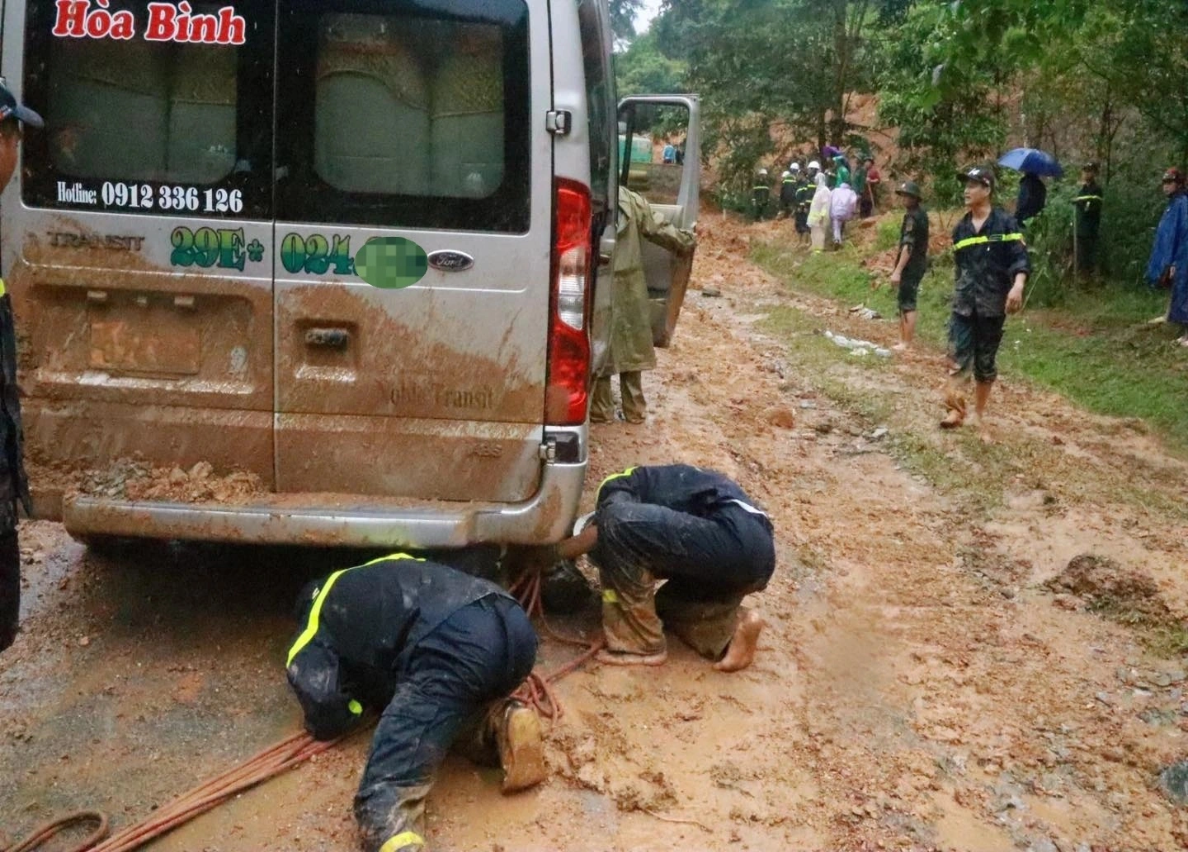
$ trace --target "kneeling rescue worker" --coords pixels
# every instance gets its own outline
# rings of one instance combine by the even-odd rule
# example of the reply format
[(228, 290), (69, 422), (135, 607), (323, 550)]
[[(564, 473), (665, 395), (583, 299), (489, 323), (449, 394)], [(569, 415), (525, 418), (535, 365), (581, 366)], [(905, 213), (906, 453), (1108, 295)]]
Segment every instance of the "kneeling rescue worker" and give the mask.
[[(759, 614), (740, 605), (747, 594), (765, 589), (775, 567), (773, 524), (734, 481), (718, 473), (682, 464), (631, 468), (602, 482), (591, 522), (576, 535), (557, 545), (557, 556), (567, 560), (588, 552), (599, 569), (603, 592), (602, 616), (607, 645), (598, 658), (601, 662), (622, 665), (661, 665), (666, 659), (665, 626), (705, 657), (716, 661), (715, 669), (734, 672), (751, 664), (764, 622)], [(657, 594), (657, 579), (667, 581)]]
[(368, 852), (418, 852), (425, 847), (422, 830), (425, 800), (437, 769), (453, 745), (477, 762), (504, 766), (503, 792), (525, 789), (542, 781), (545, 773), (540, 721), (535, 711), (509, 696), (532, 671), (538, 641), (529, 619), (518, 603), (497, 585), (436, 563), (396, 554), (335, 573), (305, 588), (298, 603), (303, 628), (288, 653), (287, 675), (304, 711), (306, 728), (318, 739), (331, 739), (347, 731), (368, 708), (383, 709), (353, 808)]

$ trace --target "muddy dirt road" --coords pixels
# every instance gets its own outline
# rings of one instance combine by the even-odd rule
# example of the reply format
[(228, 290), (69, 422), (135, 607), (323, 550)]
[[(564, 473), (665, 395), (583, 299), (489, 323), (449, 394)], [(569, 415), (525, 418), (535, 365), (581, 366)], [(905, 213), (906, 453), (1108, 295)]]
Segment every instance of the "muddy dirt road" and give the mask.
[[(755, 667), (736, 675), (722, 675), (673, 641), (668, 665), (650, 672), (590, 667), (560, 684), (568, 714), (549, 734), (552, 778), (539, 790), (504, 799), (488, 773), (451, 757), (429, 804), (429, 837), (439, 850), (876, 850), (1171, 850), (1188, 845), (1188, 817), (1158, 787), (1160, 767), (1188, 756), (1188, 661), (1176, 655), (1177, 623), (1188, 614), (1188, 465), (1167, 455), (1139, 424), (1089, 417), (1062, 400), (1004, 380), (998, 392), (995, 444), (938, 432), (940, 352), (871, 363), (825, 341), (825, 328), (888, 345), (896, 340), (893, 323), (858, 320), (833, 303), (799, 293), (746, 263), (747, 230), (714, 217), (707, 224), (693, 286), (717, 285), (721, 299), (690, 292), (675, 343), (644, 382), (652, 410), (647, 426), (595, 426), (590, 483), (630, 464), (679, 460), (711, 466), (737, 478), (774, 515), (781, 561), (770, 587), (753, 601), (770, 619)], [(306, 578), (349, 562), (349, 555), (292, 550), (150, 546), (106, 557), (86, 552), (53, 525), (34, 522), (23, 529), (27, 582), (23, 633), (0, 663), (0, 830), (18, 835), (55, 813), (97, 806), (124, 824), (292, 730), (300, 722), (280, 667), (292, 628), (290, 602)], [(207, 815), (152, 847), (161, 850), (346, 850), (355, 848), (350, 806), (366, 746), (366, 736)], [(573, 634), (597, 629), (591, 613), (556, 623)], [(568, 659), (573, 649), (545, 641), (544, 667)]]

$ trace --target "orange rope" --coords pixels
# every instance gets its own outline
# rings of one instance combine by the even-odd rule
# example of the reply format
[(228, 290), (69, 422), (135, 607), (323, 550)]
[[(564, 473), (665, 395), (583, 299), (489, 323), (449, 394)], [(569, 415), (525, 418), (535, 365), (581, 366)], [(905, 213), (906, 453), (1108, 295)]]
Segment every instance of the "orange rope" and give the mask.
[(99, 811), (79, 811), (44, 824), (23, 840), (0, 851), (1, 852), (30, 852), (40, 846), (52, 837), (76, 823), (91, 821), (98, 822), (96, 829), (82, 841), (67, 850), (67, 852), (83, 852), (106, 836), (108, 829), (108, 817)]
[(232, 797), (325, 751), (335, 745), (339, 740), (320, 742), (305, 732), (291, 736), (262, 751), (238, 766), (210, 780), (155, 811), (152, 816), (140, 823), (130, 826), (104, 841), (108, 826), (107, 817), (99, 812), (79, 812), (43, 825), (22, 841), (0, 852), (31, 852), (70, 824), (87, 820), (97, 820), (100, 826), (85, 840), (68, 852), (129, 852), (174, 829)]
[(538, 617), (547, 635), (560, 642), (584, 647), (585, 651), (566, 664), (554, 671), (543, 675), (533, 671), (513, 696), (531, 706), (544, 718), (555, 721), (564, 716), (564, 708), (550, 686), (588, 662), (606, 644), (602, 636), (593, 641), (573, 638), (557, 633), (549, 624), (544, 615), (541, 594), (543, 580), (540, 571), (533, 570), (524, 573), (510, 588), (511, 594), (516, 597), (529, 617)]

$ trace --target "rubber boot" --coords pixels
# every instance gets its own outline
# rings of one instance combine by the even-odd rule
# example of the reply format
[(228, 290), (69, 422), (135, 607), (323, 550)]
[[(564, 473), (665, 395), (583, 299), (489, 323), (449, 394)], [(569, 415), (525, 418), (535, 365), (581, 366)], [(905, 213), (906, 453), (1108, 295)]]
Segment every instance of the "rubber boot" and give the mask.
[(500, 716), (496, 736), (501, 764), (505, 772), (501, 790), (505, 794), (527, 789), (542, 782), (546, 776), (542, 731), (539, 716), (536, 711), (517, 700), (513, 699), (508, 701)]
[(363, 800), (357, 795), (355, 802), (355, 815), (368, 852), (421, 852), (427, 847), (422, 833), (426, 797), (433, 785), (428, 783), (399, 788), (385, 787), (379, 790), (379, 795)]
[(644, 573), (634, 593), (609, 587), (605, 575), (602, 605), (602, 623), (607, 645), (604, 653), (657, 659), (656, 665), (664, 661), (660, 658), (667, 652), (662, 623), (656, 613), (653, 580), (649, 571)]

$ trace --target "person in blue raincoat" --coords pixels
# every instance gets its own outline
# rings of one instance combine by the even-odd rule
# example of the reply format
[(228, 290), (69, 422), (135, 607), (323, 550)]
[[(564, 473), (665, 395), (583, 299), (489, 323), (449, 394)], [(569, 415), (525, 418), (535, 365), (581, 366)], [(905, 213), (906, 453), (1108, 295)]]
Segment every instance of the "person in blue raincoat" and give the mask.
[(1148, 282), (1153, 286), (1171, 286), (1171, 299), (1166, 321), (1179, 325), (1182, 332), (1176, 343), (1188, 349), (1188, 193), (1185, 186), (1185, 174), (1176, 168), (1170, 168), (1163, 174), (1162, 187), (1169, 201), (1158, 227), (1146, 275)]

